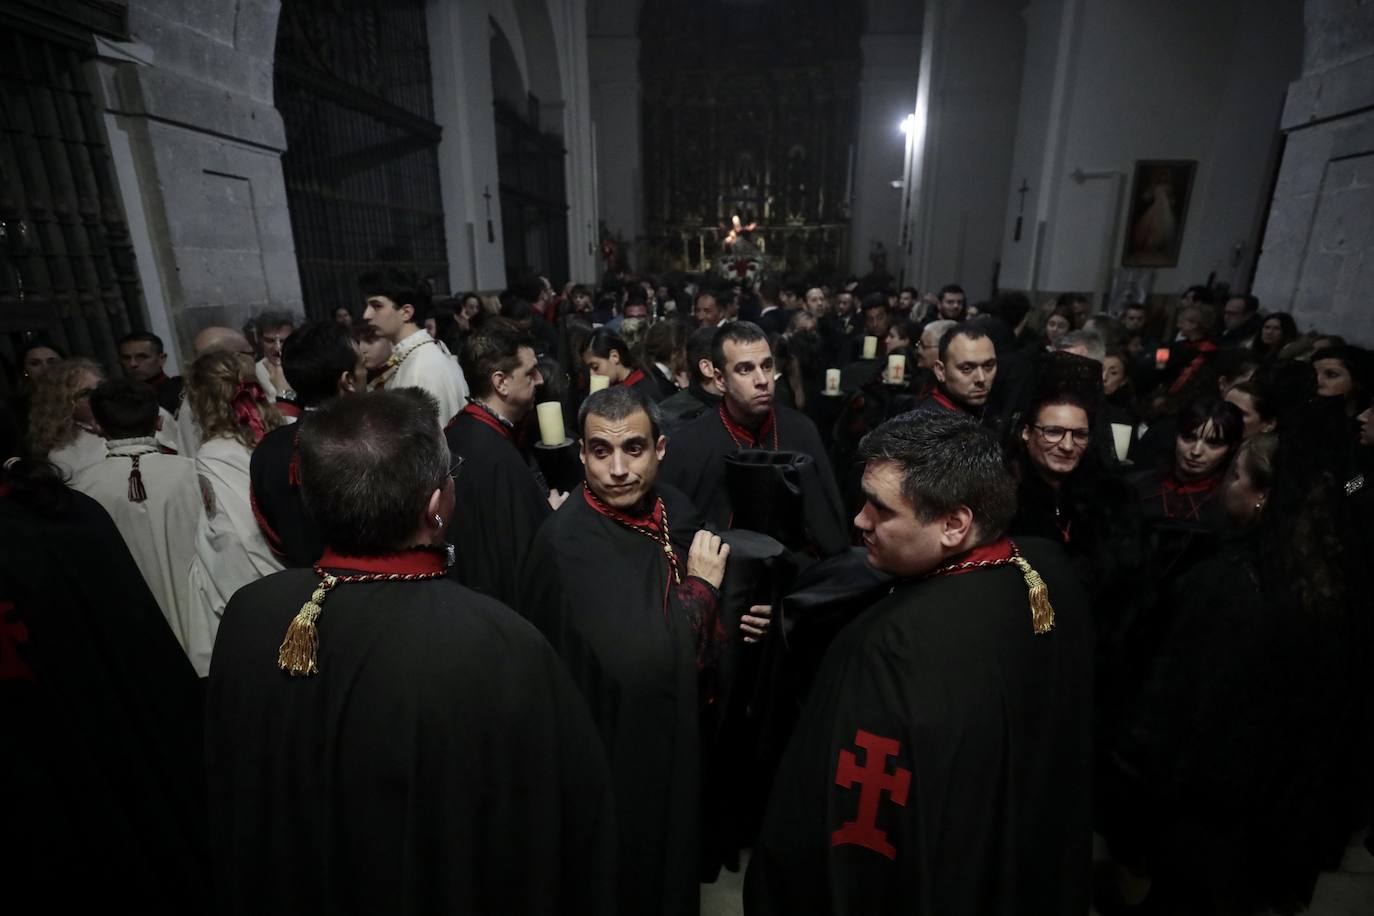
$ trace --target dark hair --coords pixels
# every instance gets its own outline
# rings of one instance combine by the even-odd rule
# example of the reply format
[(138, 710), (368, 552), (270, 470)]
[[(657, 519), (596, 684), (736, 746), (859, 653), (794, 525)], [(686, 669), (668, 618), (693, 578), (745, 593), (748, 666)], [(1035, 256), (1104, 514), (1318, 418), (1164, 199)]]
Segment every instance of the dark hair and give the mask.
[[(1281, 333), (1281, 338), (1277, 345), (1272, 349), (1275, 354), (1277, 349), (1297, 338), (1299, 334), (1296, 323), (1291, 314), (1280, 311), (1266, 314), (1261, 322), (1261, 327), (1271, 319), (1279, 322)], [(1256, 338), (1255, 345), (1258, 348), (1265, 346)]]
[(1243, 394), (1250, 398), (1256, 414), (1263, 420), (1277, 420), (1279, 416), (1279, 409), (1269, 384), (1254, 378), (1234, 385), (1229, 390)]
[(766, 333), (756, 324), (743, 321), (736, 321), (716, 330), (712, 341), (711, 358), (714, 367), (723, 373), (727, 367), (724, 345), (728, 342), (744, 344), (769, 341)]
[(1250, 294), (1244, 295), (1235, 294), (1231, 298), (1241, 299), (1244, 305), (1245, 311), (1247, 315), (1256, 313), (1259, 309), (1260, 305), (1259, 299), (1255, 296)]
[(296, 316), (291, 313), (283, 311), (266, 311), (261, 313), (254, 318), (254, 324), (260, 336), (270, 330), (285, 326), (295, 327)]
[(1339, 360), (1351, 376), (1352, 388), (1348, 398), (1351, 403), (1363, 404), (1374, 382), (1374, 354), (1363, 348), (1348, 344), (1340, 344), (1316, 351), (1312, 356), (1311, 362), (1315, 365), (1317, 361), (1329, 359)]
[(700, 287), (692, 300), (692, 311), (695, 312), (696, 306), (702, 298), (709, 297), (716, 301), (718, 307), (724, 308), (720, 304), (720, 297), (717, 290), (711, 287)]
[(685, 347), (685, 337), (683, 325), (675, 321), (658, 321), (650, 327), (644, 338), (642, 346), (646, 363), (661, 362), (672, 367), (681, 360)]
[(155, 435), (159, 410), (159, 404), (156, 389), (144, 382), (123, 378), (102, 382), (90, 395), (90, 408), (106, 439), (123, 439)]
[(1009, 329), (1014, 330), (1022, 323), (1031, 308), (1030, 300), (1025, 294), (1017, 292), (1009, 292), (997, 296), (989, 303), (986, 313), (997, 319)]
[(1274, 479), (1274, 461), (1279, 442), (1279, 435), (1275, 433), (1261, 433), (1244, 442), (1238, 450), (1236, 460), (1242, 461), (1248, 477), (1255, 488), (1267, 490), (1271, 487)]
[(686, 353), (692, 375), (699, 382), (707, 382), (713, 380), (708, 376), (704, 375), (699, 368), (700, 360), (707, 360), (714, 363), (713, 345), (718, 329), (713, 327), (705, 327), (694, 330), (688, 337), (686, 343)]
[(899, 294), (908, 292), (911, 293), (913, 299), (919, 298), (919, 292), (914, 286), (906, 286), (899, 289)]
[(886, 311), (888, 307), (886, 296), (880, 292), (866, 294), (861, 301), (861, 311), (866, 312), (874, 309), (881, 308)]
[(1086, 294), (1075, 292), (1067, 292), (1059, 295), (1056, 299), (1056, 308), (1064, 308), (1072, 310), (1072, 306), (1076, 303), (1091, 303), (1090, 299)]
[(588, 286), (581, 284), (576, 284), (569, 290), (568, 299), (571, 300), (583, 296), (590, 298), (592, 297), (592, 291)]
[(429, 316), (431, 307), (431, 296), (423, 290), (413, 277), (398, 268), (389, 266), (365, 275), (359, 281), (360, 290), (365, 297), (386, 297), (399, 309), (406, 305), (411, 305), (414, 311), (410, 322), (421, 327)]
[(604, 328), (599, 328), (594, 331), (584, 347), (584, 351), (589, 350), (599, 358), (608, 358), (613, 351), (619, 353), (621, 365), (632, 368), (635, 364), (632, 352), (628, 344), (617, 334)]
[(283, 344), (282, 357), (283, 372), (296, 395), (297, 404), (302, 407), (314, 407), (337, 394), (340, 375), (354, 372), (358, 362), (358, 353), (353, 343), (353, 331), (332, 320), (306, 323), (293, 332)]
[(889, 326), (889, 332), (895, 329), (899, 336), (910, 342), (919, 342), (919, 331), (913, 322), (904, 318), (897, 318), (892, 321)]
[(943, 299), (946, 294), (953, 294), (966, 295), (964, 290), (959, 284), (948, 284), (940, 288), (937, 298)]
[(325, 402), (319, 409), (304, 416), (299, 424), (302, 494), (307, 508), (318, 525), (323, 541), (339, 553), (354, 556), (378, 555), (406, 547), (433, 491), (442, 485), (448, 470), (449, 452), (439, 426), (437, 400), (420, 388), (402, 388), (388, 391), (375, 391)]
[(775, 303), (778, 301), (781, 290), (781, 286), (776, 279), (770, 278), (766, 278), (760, 282), (758, 289), (759, 296), (766, 302)]
[(495, 372), (511, 373), (520, 365), (519, 350), (523, 348), (534, 349), (534, 344), (530, 335), (523, 329), (509, 320), (499, 318), (487, 322), (477, 331), (467, 337), (460, 348), (460, 363), (473, 398), (488, 397), (494, 391), (491, 377)]
[(635, 285), (628, 288), (626, 292), (625, 300), (622, 306), (622, 311), (632, 305), (643, 305), (647, 307), (649, 304), (648, 295), (642, 286)]
[(858, 454), (864, 461), (894, 461), (903, 473), (902, 494), (910, 502), (918, 519), (927, 524), (963, 505), (972, 512), (980, 545), (1001, 537), (1016, 511), (1016, 485), (1006, 465), (996, 435), (962, 414), (932, 413), (909, 419), (901, 417), (888, 420), (860, 440)]
[(1242, 439), (1244, 422), (1241, 410), (1235, 405), (1214, 396), (1207, 396), (1190, 401), (1180, 411), (1177, 418), (1177, 434), (1181, 436), (1196, 434), (1209, 423), (1219, 433), (1222, 440), (1232, 450)]
[(946, 330), (940, 337), (938, 348), (938, 357), (943, 362), (946, 358), (949, 346), (955, 338), (962, 336), (974, 340), (986, 338), (990, 335), (976, 322), (961, 322)]
[(1193, 299), (1200, 303), (1209, 305), (1213, 303), (1213, 292), (1210, 286), (1204, 285), (1191, 285), (1185, 291), (1184, 296), (1191, 295)]
[(118, 340), (117, 347), (122, 347), (125, 343), (145, 342), (152, 345), (156, 354), (162, 354), (165, 352), (163, 340), (157, 335), (153, 333), (144, 331), (135, 331), (124, 335)]
[(1233, 379), (1250, 371), (1258, 369), (1260, 362), (1258, 355), (1253, 351), (1243, 347), (1236, 347), (1228, 349), (1224, 349), (1215, 356), (1212, 364), (1217, 378)]
[(656, 443), (661, 433), (661, 415), (656, 405), (636, 387), (621, 385), (597, 391), (584, 400), (578, 412), (578, 422), (579, 438), (585, 439), (587, 418), (593, 415), (612, 421), (625, 419), (640, 411), (644, 412), (650, 421), (652, 439)]
[(67, 354), (63, 348), (58, 346), (45, 336), (39, 336), (26, 343), (19, 351), (19, 361), (22, 367), (25, 358), (31, 351), (42, 348), (51, 350), (58, 354), (60, 359), (67, 359)]
[(1130, 302), (1125, 307), (1123, 312), (1133, 310), (1139, 310), (1148, 314), (1149, 310), (1146, 304), (1142, 302)]

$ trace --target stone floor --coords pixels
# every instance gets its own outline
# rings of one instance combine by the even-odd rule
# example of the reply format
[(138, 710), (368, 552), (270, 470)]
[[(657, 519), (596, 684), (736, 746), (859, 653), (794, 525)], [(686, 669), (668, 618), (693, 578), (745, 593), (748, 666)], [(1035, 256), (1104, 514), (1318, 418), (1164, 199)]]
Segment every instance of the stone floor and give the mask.
[[(1306, 912), (1306, 916), (1374, 916), (1374, 859), (1364, 847), (1359, 838), (1353, 838), (1339, 870), (1323, 874), (1319, 880), (1311, 906)], [(714, 884), (702, 885), (700, 916), (742, 916), (743, 869), (738, 873), (722, 872), (719, 880)]]

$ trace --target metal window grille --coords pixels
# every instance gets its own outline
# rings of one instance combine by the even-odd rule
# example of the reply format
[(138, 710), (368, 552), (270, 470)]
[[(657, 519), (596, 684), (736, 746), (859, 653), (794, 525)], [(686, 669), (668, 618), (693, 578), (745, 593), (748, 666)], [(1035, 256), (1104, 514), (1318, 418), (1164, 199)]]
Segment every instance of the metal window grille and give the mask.
[(41, 335), (69, 353), (90, 356), (110, 367), (117, 365), (116, 340), (128, 331), (145, 329), (145, 310), (136, 264), (99, 113), (87, 85), (84, 67), (85, 49), (14, 29), (0, 30), (0, 339), (5, 358), (12, 363), (27, 340)]

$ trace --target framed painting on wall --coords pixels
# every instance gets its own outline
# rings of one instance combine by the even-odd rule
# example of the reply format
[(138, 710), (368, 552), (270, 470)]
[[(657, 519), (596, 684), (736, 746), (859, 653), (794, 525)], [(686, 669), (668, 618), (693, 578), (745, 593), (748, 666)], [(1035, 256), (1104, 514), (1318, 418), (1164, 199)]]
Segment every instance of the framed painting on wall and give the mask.
[(1177, 265), (1190, 197), (1197, 164), (1196, 160), (1138, 160), (1135, 166), (1122, 261), (1122, 267), (1172, 267)]

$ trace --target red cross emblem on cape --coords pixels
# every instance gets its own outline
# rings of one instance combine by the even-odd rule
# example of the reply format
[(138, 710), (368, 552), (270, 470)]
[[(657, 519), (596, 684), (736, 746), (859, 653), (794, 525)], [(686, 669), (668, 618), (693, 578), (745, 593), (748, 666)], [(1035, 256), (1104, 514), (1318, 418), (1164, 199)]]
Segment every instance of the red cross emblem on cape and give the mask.
[(832, 833), (831, 846), (856, 845), (867, 848), (895, 861), (896, 851), (884, 831), (877, 827), (876, 820), (882, 795), (886, 792), (894, 804), (905, 808), (911, 779), (911, 771), (897, 766), (891, 774), (887, 774), (887, 759), (897, 755), (900, 749), (898, 741), (869, 733), (861, 729), (856, 732), (855, 744), (866, 752), (864, 765), (860, 768), (855, 754), (845, 748), (840, 751), (835, 779), (835, 784), (848, 790), (858, 783), (860, 790), (857, 816)]
[(29, 641), (29, 632), (22, 620), (8, 620), (10, 613), (16, 608), (12, 601), (0, 601), (0, 681), (33, 678), (33, 672), (24, 661), (17, 647)]

